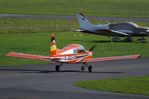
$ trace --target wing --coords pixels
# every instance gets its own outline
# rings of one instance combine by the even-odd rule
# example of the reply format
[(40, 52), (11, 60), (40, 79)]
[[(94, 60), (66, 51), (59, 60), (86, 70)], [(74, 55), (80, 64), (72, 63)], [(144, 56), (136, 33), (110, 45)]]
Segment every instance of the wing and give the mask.
[[(118, 35), (116, 36), (129, 36), (129, 34), (115, 30), (107, 29), (98, 29), (94, 31), (98, 32), (96, 33), (97, 35), (101, 34), (102, 32), (102, 35), (106, 35), (108, 36), (109, 35), (114, 36)], [(99, 34), (98, 33), (99, 31)], [(106, 32), (106, 33), (105, 34), (105, 32)], [(108, 33), (109, 34), (107, 34), (107, 33)]]
[(122, 32), (114, 30), (110, 30), (111, 32), (122, 35), (126, 36), (130, 35), (129, 34)]
[(89, 58), (82, 61), (85, 62), (93, 62), (106, 61), (116, 60), (129, 59), (136, 59), (142, 56), (140, 55), (128, 55), (126, 56), (118, 56), (110, 57), (96, 58)]
[(50, 61), (50, 57), (48, 56), (35, 55), (31, 54), (19, 53), (13, 52), (11, 52), (5, 55), (7, 56), (19, 58), (24, 58), (36, 60), (45, 61)]

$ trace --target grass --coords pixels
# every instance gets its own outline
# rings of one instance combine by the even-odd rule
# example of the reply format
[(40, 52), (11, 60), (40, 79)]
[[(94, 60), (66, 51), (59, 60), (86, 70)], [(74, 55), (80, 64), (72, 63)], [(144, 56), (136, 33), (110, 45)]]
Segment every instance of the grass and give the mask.
[(114, 92), (127, 93), (136, 94), (149, 95), (149, 76), (146, 76), (142, 77), (137, 77), (121, 78), (117, 79), (103, 80), (97, 80), (83, 81), (77, 82), (73, 85), (80, 87), (90, 89), (104, 91), (110, 91)]
[[(64, 20), (60, 19), (55, 20), (53, 19), (54, 20), (46, 19), (31, 19), (15, 18), (0, 18), (0, 34), (9, 33), (9, 34), (14, 33), (21, 33), (19, 34), (26, 33), (31, 33), (48, 32), (62, 32), (73, 31), (77, 29), (79, 29), (79, 22), (78, 24), (77, 20), (68, 20), (62, 19)], [(90, 23), (97, 24), (101, 23), (103, 24), (107, 24), (106, 22), (99, 20), (92, 20), (88, 19), (92, 22)], [(148, 26), (149, 28), (149, 23), (141, 22), (136, 23), (142, 26)]]
[(129, 17), (149, 17), (149, 11), (148, 13), (149, 7), (148, 8), (149, 1), (147, 0), (107, 0), (80, 0), (82, 1), (78, 0), (0, 0), (0, 13), (10, 13), (36, 14), (40, 14), (59, 15), (74, 15), (79, 12), (83, 12), (87, 14), (87, 15), (110, 16)]
[[(29, 53), (43, 55), (49, 55), (49, 43), (50, 39), (49, 34), (50, 36), (51, 32), (44, 32), (40, 33), (20, 33), (4, 34), (0, 34), (0, 66), (7, 65), (11, 65), (30, 64), (35, 64), (48, 63), (46, 62), (34, 61), (27, 59), (20, 59), (8, 57), (5, 57), (4, 54), (5, 54), (12, 51), (25, 53)], [(149, 47), (148, 43), (144, 44), (135, 42), (133, 43), (127, 43), (123, 42), (119, 43), (110, 43), (110, 41), (108, 37), (100, 36), (85, 34), (78, 33), (74, 32), (56, 32), (57, 46), (60, 48), (62, 48), (66, 46), (67, 44), (72, 43), (76, 43), (84, 45), (88, 50), (92, 45), (96, 44), (97, 46), (95, 50), (93, 51), (94, 53), (94, 57), (103, 57), (108, 56), (123, 55), (136, 54), (140, 54), (144, 56), (149, 56), (149, 52), (148, 51)]]
[(0, 33), (22, 33), (20, 34), (25, 33), (31, 33), (48, 32), (57, 32), (72, 31), (78, 28), (78, 24), (76, 20), (63, 20), (59, 19), (55, 20), (43, 19), (30, 19), (16, 18), (12, 19), (14, 18), (1, 18), (0, 21)]
[[(20, 59), (8, 57), (5, 57), (4, 54), (5, 54), (12, 51), (18, 52), (29, 53), (45, 55), (49, 55), (49, 42), (50, 40), (49, 35), (52, 33), (56, 33), (57, 43), (58, 47), (61, 48), (70, 43), (76, 43), (84, 45), (88, 50), (92, 45), (96, 44), (97, 46), (95, 50), (93, 51), (94, 53), (94, 57), (103, 57), (108, 56), (123, 55), (136, 54), (140, 54), (144, 56), (144, 57), (149, 56), (149, 52), (148, 51), (149, 47), (148, 43), (144, 44), (136, 42), (130, 43), (121, 42), (119, 43), (110, 43), (110, 39), (107, 37), (88, 34), (84, 34), (77, 32), (67, 32), (79, 28), (78, 23), (74, 20), (52, 20), (44, 19), (40, 20), (36, 19), (11, 19), (3, 18), (5, 19), (0, 19), (0, 25), (1, 23), (0, 30), (0, 66), (6, 65), (35, 64), (41, 64), (46, 63), (48, 62), (35, 61), (27, 59)], [(149, 24), (147, 23), (138, 23), (144, 26), (149, 26)], [(94, 24), (95, 23), (97, 22), (92, 20)]]

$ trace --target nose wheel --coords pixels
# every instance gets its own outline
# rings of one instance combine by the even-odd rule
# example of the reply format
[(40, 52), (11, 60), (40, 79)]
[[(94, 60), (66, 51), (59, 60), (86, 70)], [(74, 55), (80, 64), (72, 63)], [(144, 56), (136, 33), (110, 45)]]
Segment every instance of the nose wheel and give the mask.
[(92, 65), (88, 66), (88, 71), (91, 72), (92, 72), (92, 66), (90, 66)]

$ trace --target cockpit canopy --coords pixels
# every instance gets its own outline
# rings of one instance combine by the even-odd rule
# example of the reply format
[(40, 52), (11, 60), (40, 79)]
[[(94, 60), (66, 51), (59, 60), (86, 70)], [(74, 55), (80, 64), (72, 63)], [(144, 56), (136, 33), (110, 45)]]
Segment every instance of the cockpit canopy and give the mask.
[(132, 22), (128, 22), (129, 25), (136, 27), (138, 27), (138, 25), (137, 24)]
[(110, 29), (115, 30), (134, 30), (132, 29), (140, 27), (136, 24), (132, 22), (125, 22), (127, 23), (122, 23), (110, 24), (109, 27)]
[(71, 54), (77, 54), (82, 52), (86, 52), (86, 50), (82, 45), (78, 44), (70, 44), (64, 48), (60, 51), (60, 55)]
[(80, 47), (78, 49), (79, 52), (85, 52), (87, 50), (83, 47), (85, 46), (80, 45)]
[(79, 46), (78, 47), (73, 49), (74, 54), (77, 54), (79, 52), (86, 52), (86, 48), (85, 50), (84, 46), (81, 45)]

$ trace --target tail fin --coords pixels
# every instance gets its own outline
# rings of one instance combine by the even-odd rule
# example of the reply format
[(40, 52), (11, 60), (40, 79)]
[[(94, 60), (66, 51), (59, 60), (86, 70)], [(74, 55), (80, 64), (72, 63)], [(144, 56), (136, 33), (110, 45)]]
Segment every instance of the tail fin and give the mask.
[(50, 55), (52, 56), (58, 54), (59, 50), (56, 45), (55, 36), (53, 33), (51, 36), (50, 49)]
[(87, 19), (82, 13), (78, 13), (77, 16), (78, 21), (80, 25), (80, 28), (83, 29), (87, 30), (93, 27), (94, 25), (90, 23)]

